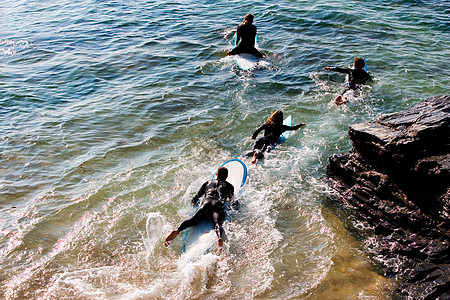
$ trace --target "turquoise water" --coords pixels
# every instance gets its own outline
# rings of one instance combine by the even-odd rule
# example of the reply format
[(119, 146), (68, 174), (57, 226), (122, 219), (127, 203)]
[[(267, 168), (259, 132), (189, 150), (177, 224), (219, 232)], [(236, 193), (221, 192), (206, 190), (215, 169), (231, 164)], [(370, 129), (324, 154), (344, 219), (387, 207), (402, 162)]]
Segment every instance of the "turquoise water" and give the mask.
[[(448, 94), (449, 20), (450, 3), (446, 1), (230, 1), (31, 1), (5, 1), (0, 4), (0, 264), (0, 297), (9, 299), (390, 299), (396, 287), (396, 281), (380, 276), (376, 261), (345, 228), (352, 220), (338, 219), (329, 204), (334, 195), (323, 182), (328, 156), (351, 148), (347, 133), (349, 124), (372, 120), (380, 114), (394, 112), (411, 106), (430, 96)], [(190, 198), (223, 161), (243, 154), (252, 146), (251, 133), (277, 108), (294, 117), (294, 123), (308, 123), (262, 162), (249, 167), (249, 178), (241, 199), (244, 207), (227, 228), (226, 250), (221, 256), (213, 248), (212, 253), (180, 255), (181, 239), (176, 239), (168, 249), (161, 245), (164, 237), (190, 214)], [(259, 46), (267, 61), (250, 71), (240, 71), (232, 58), (225, 58), (225, 51), (231, 48), (235, 28), (249, 11), (255, 15)], [(342, 106), (335, 106), (333, 100), (342, 88), (344, 77), (340, 74), (322, 71), (325, 66), (351, 66), (354, 56), (365, 57), (374, 80), (364, 91), (362, 98)]]

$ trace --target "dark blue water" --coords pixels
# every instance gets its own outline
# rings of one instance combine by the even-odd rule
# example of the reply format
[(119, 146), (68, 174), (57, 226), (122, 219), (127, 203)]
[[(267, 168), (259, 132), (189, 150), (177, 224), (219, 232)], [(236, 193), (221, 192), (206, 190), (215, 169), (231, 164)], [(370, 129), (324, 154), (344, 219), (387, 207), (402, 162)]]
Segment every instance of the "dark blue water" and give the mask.
[[(5, 0), (0, 5), (0, 295), (7, 299), (340, 299), (390, 299), (397, 283), (381, 276), (374, 266), (376, 262), (346, 230), (343, 224), (324, 203), (333, 195), (323, 182), (328, 156), (351, 148), (347, 133), (349, 124), (372, 120), (379, 115), (405, 109), (431, 96), (448, 93), (449, 79), (448, 73), (450, 5), (449, 1), (232, 1), (24, 1)], [(180, 241), (176, 239), (168, 249), (161, 245), (164, 237), (190, 214), (189, 199), (223, 161), (244, 154), (252, 145), (251, 134), (277, 108), (306, 125), (260, 163), (249, 167), (249, 179), (242, 197), (242, 211), (227, 228), (226, 252), (219, 256), (216, 250), (206, 255), (180, 255)], [(258, 43), (266, 61), (250, 71), (240, 70), (233, 59), (225, 58), (225, 51), (231, 48), (236, 27), (247, 13), (253, 13), (258, 31)], [(343, 106), (336, 106), (333, 101), (343, 88), (345, 78), (342, 74), (322, 71), (325, 66), (351, 67), (354, 56), (366, 57), (373, 82), (364, 88), (362, 96)]]

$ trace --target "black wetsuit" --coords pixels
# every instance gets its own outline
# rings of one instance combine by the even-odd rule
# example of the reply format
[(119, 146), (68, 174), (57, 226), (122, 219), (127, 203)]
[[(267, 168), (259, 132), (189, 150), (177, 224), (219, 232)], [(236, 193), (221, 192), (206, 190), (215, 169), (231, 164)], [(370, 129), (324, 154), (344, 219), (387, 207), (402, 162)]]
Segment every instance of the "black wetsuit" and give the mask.
[(237, 34), (236, 41), (236, 47), (229, 52), (230, 55), (233, 55), (243, 53), (249, 53), (261, 58), (262, 54), (255, 48), (255, 42), (257, 30), (256, 25), (242, 24), (238, 26), (236, 36)]
[(279, 138), (285, 131), (292, 130), (296, 130), (300, 128), (304, 124), (300, 124), (293, 126), (288, 126), (283, 124), (276, 126), (264, 124), (257, 129), (256, 129), (252, 136), (252, 139), (256, 139), (257, 135), (264, 129), (264, 136), (258, 139), (254, 144), (251, 152), (247, 153), (246, 156), (252, 156), (256, 152), (258, 153), (258, 157), (260, 158), (264, 155), (262, 153), (267, 150), (269, 146), (271, 146), (277, 142)]
[(218, 237), (223, 238), (223, 230), (222, 225), (225, 218), (225, 209), (227, 202), (234, 206), (238, 204), (234, 198), (234, 187), (229, 182), (215, 179), (205, 182), (200, 189), (197, 194), (193, 197), (192, 201), (194, 205), (198, 203), (199, 198), (204, 195), (204, 198), (199, 208), (191, 218), (181, 223), (181, 224), (178, 228), (179, 233), (189, 227), (193, 226), (203, 219), (210, 219), (212, 222)]
[(367, 81), (371, 80), (371, 76), (365, 71), (362, 69), (337, 68), (334, 67), (329, 69), (332, 71), (348, 74), (348, 82), (346, 86), (346, 87), (342, 93), (342, 95), (349, 90), (356, 90), (358, 89), (358, 85), (362, 85), (366, 83)]

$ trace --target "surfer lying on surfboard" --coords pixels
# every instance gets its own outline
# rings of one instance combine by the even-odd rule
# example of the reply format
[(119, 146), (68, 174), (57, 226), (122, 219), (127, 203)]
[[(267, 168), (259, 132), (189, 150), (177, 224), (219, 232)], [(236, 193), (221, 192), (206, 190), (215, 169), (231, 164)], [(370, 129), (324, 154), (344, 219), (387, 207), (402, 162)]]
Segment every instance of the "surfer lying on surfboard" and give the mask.
[(269, 117), (265, 123), (255, 130), (252, 136), (252, 139), (256, 139), (257, 135), (264, 129), (264, 136), (258, 139), (254, 144), (251, 151), (244, 156), (249, 157), (253, 156), (251, 163), (254, 164), (256, 160), (264, 157), (263, 151), (264, 152), (272, 147), (277, 144), (278, 140), (282, 134), (286, 131), (291, 130), (296, 130), (307, 124), (301, 123), (297, 125), (293, 126), (283, 125), (283, 112), (280, 110), (278, 110)]
[(348, 76), (348, 82), (343, 92), (334, 99), (335, 104), (340, 105), (347, 102), (347, 98), (343, 96), (347, 91), (351, 90), (358, 91), (361, 89), (361, 85), (365, 84), (371, 77), (364, 69), (366, 63), (363, 58), (359, 57), (354, 57), (354, 65), (352, 69), (346, 68), (325, 67), (324, 70), (329, 71), (333, 71), (342, 73), (346, 73)]
[(236, 36), (236, 44), (235, 48), (230, 51), (227, 51), (227, 55), (234, 55), (244, 53), (252, 54), (260, 58), (264, 56), (255, 48), (255, 42), (256, 38), (257, 30), (256, 26), (252, 24), (254, 17), (252, 14), (247, 14), (244, 18), (243, 22), (238, 26)]
[(164, 241), (164, 245), (168, 246), (171, 240), (175, 238), (179, 233), (189, 227), (193, 226), (203, 219), (212, 220), (215, 231), (218, 237), (218, 245), (220, 249), (223, 245), (223, 237), (224, 231), (222, 226), (225, 218), (225, 205), (227, 201), (233, 206), (237, 206), (238, 204), (234, 197), (234, 187), (226, 180), (228, 176), (228, 169), (225, 167), (220, 167), (217, 171), (217, 179), (210, 180), (204, 183), (196, 195), (193, 197), (192, 202), (195, 206), (198, 202), (200, 197), (205, 196), (199, 208), (191, 218), (181, 223), (179, 227), (171, 232)]

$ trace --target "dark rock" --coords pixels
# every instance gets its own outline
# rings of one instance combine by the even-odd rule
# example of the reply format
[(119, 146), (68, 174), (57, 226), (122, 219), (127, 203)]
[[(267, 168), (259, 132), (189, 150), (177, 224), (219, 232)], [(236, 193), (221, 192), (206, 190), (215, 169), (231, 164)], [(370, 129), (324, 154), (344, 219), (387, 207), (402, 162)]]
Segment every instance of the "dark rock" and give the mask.
[(338, 191), (345, 203), (352, 208), (356, 218), (373, 228), (372, 235), (365, 244), (374, 257), (379, 257), (387, 276), (391, 276), (401, 281), (399, 292), (410, 299), (450, 299), (450, 259), (449, 255), (450, 215), (450, 96), (438, 96), (429, 99), (405, 111), (381, 116), (373, 122), (351, 125), (349, 131), (349, 135), (353, 143), (353, 149), (348, 153), (330, 156), (327, 170), (328, 182), (332, 188)]

